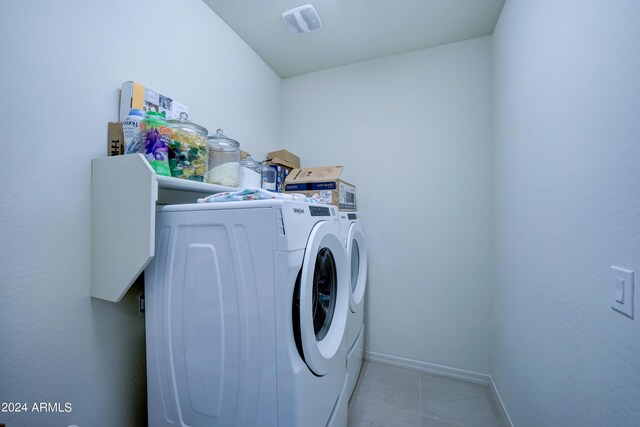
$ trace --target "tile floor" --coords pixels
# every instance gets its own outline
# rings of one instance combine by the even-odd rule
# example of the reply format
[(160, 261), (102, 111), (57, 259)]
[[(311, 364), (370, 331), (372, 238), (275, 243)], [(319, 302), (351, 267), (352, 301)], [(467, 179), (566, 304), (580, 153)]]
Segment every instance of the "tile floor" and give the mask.
[(488, 386), (476, 383), (453, 379), (412, 370), (378, 363), (365, 360), (357, 387), (349, 404), (349, 427), (402, 427), (406, 426), (439, 427), (507, 427), (508, 425), (502, 417)]

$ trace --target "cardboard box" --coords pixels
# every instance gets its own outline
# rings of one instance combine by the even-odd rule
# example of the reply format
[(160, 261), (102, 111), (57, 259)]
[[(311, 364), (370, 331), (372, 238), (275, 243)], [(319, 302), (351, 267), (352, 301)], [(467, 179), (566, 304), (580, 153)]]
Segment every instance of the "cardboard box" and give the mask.
[(287, 167), (291, 169), (300, 168), (300, 161), (299, 157), (292, 153), (286, 150), (277, 150), (279, 151), (269, 152), (267, 156), (267, 160), (273, 164), (278, 164)]
[(340, 179), (340, 175), (342, 174), (343, 166), (327, 166), (329, 167), (307, 168), (295, 169), (290, 172), (285, 182), (285, 193), (300, 193), (310, 196), (316, 193), (320, 195), (327, 203), (337, 206), (339, 210), (346, 211), (357, 211), (355, 186)]
[(164, 112), (168, 119), (179, 118), (181, 112), (188, 112), (188, 107), (185, 105), (176, 101), (169, 97), (145, 87), (139, 83), (129, 81), (122, 84), (120, 103), (120, 111), (119, 120), (123, 121), (132, 108), (140, 109), (146, 111)]
[(240, 152), (240, 158), (241, 160), (245, 159), (249, 156), (251, 155), (247, 152), (242, 150)]
[(108, 156), (123, 155), (125, 151), (125, 145), (123, 128), (121, 123), (115, 122), (108, 122)]

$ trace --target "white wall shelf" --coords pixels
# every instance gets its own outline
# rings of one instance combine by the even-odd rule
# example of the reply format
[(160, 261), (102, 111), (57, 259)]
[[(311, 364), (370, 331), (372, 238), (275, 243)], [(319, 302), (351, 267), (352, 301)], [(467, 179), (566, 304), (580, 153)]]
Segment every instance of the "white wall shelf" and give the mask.
[(220, 192), (239, 190), (234, 188), (162, 176), (158, 176), (141, 154), (97, 158), (92, 160), (92, 213), (91, 296), (113, 302), (119, 302), (153, 257), (155, 245), (155, 204), (195, 203), (197, 198)]

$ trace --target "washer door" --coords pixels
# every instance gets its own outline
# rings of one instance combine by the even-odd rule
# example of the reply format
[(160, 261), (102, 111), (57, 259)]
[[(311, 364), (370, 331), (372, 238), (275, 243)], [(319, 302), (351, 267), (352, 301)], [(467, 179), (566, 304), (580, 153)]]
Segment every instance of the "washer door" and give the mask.
[(324, 221), (316, 224), (311, 233), (306, 247), (300, 280), (299, 299), (299, 316), (300, 334), (304, 360), (312, 372), (318, 376), (327, 374), (332, 361), (339, 351), (345, 331), (348, 308), (348, 268), (346, 251), (339, 238), (339, 230), (336, 224)]
[(367, 272), (367, 252), (364, 235), (362, 228), (358, 222), (355, 222), (350, 225), (347, 242), (347, 253), (350, 260), (350, 290), (349, 294), (350, 298), (350, 310), (355, 313), (362, 309), (364, 302), (364, 298), (366, 286)]

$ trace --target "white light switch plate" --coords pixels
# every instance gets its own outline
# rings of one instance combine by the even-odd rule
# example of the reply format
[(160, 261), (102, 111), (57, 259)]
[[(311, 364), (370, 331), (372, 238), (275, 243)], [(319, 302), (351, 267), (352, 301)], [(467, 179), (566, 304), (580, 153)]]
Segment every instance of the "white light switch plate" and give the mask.
[(611, 306), (613, 309), (622, 313), (633, 319), (634, 315), (634, 272), (620, 267), (613, 266), (611, 267), (612, 277), (612, 295)]

